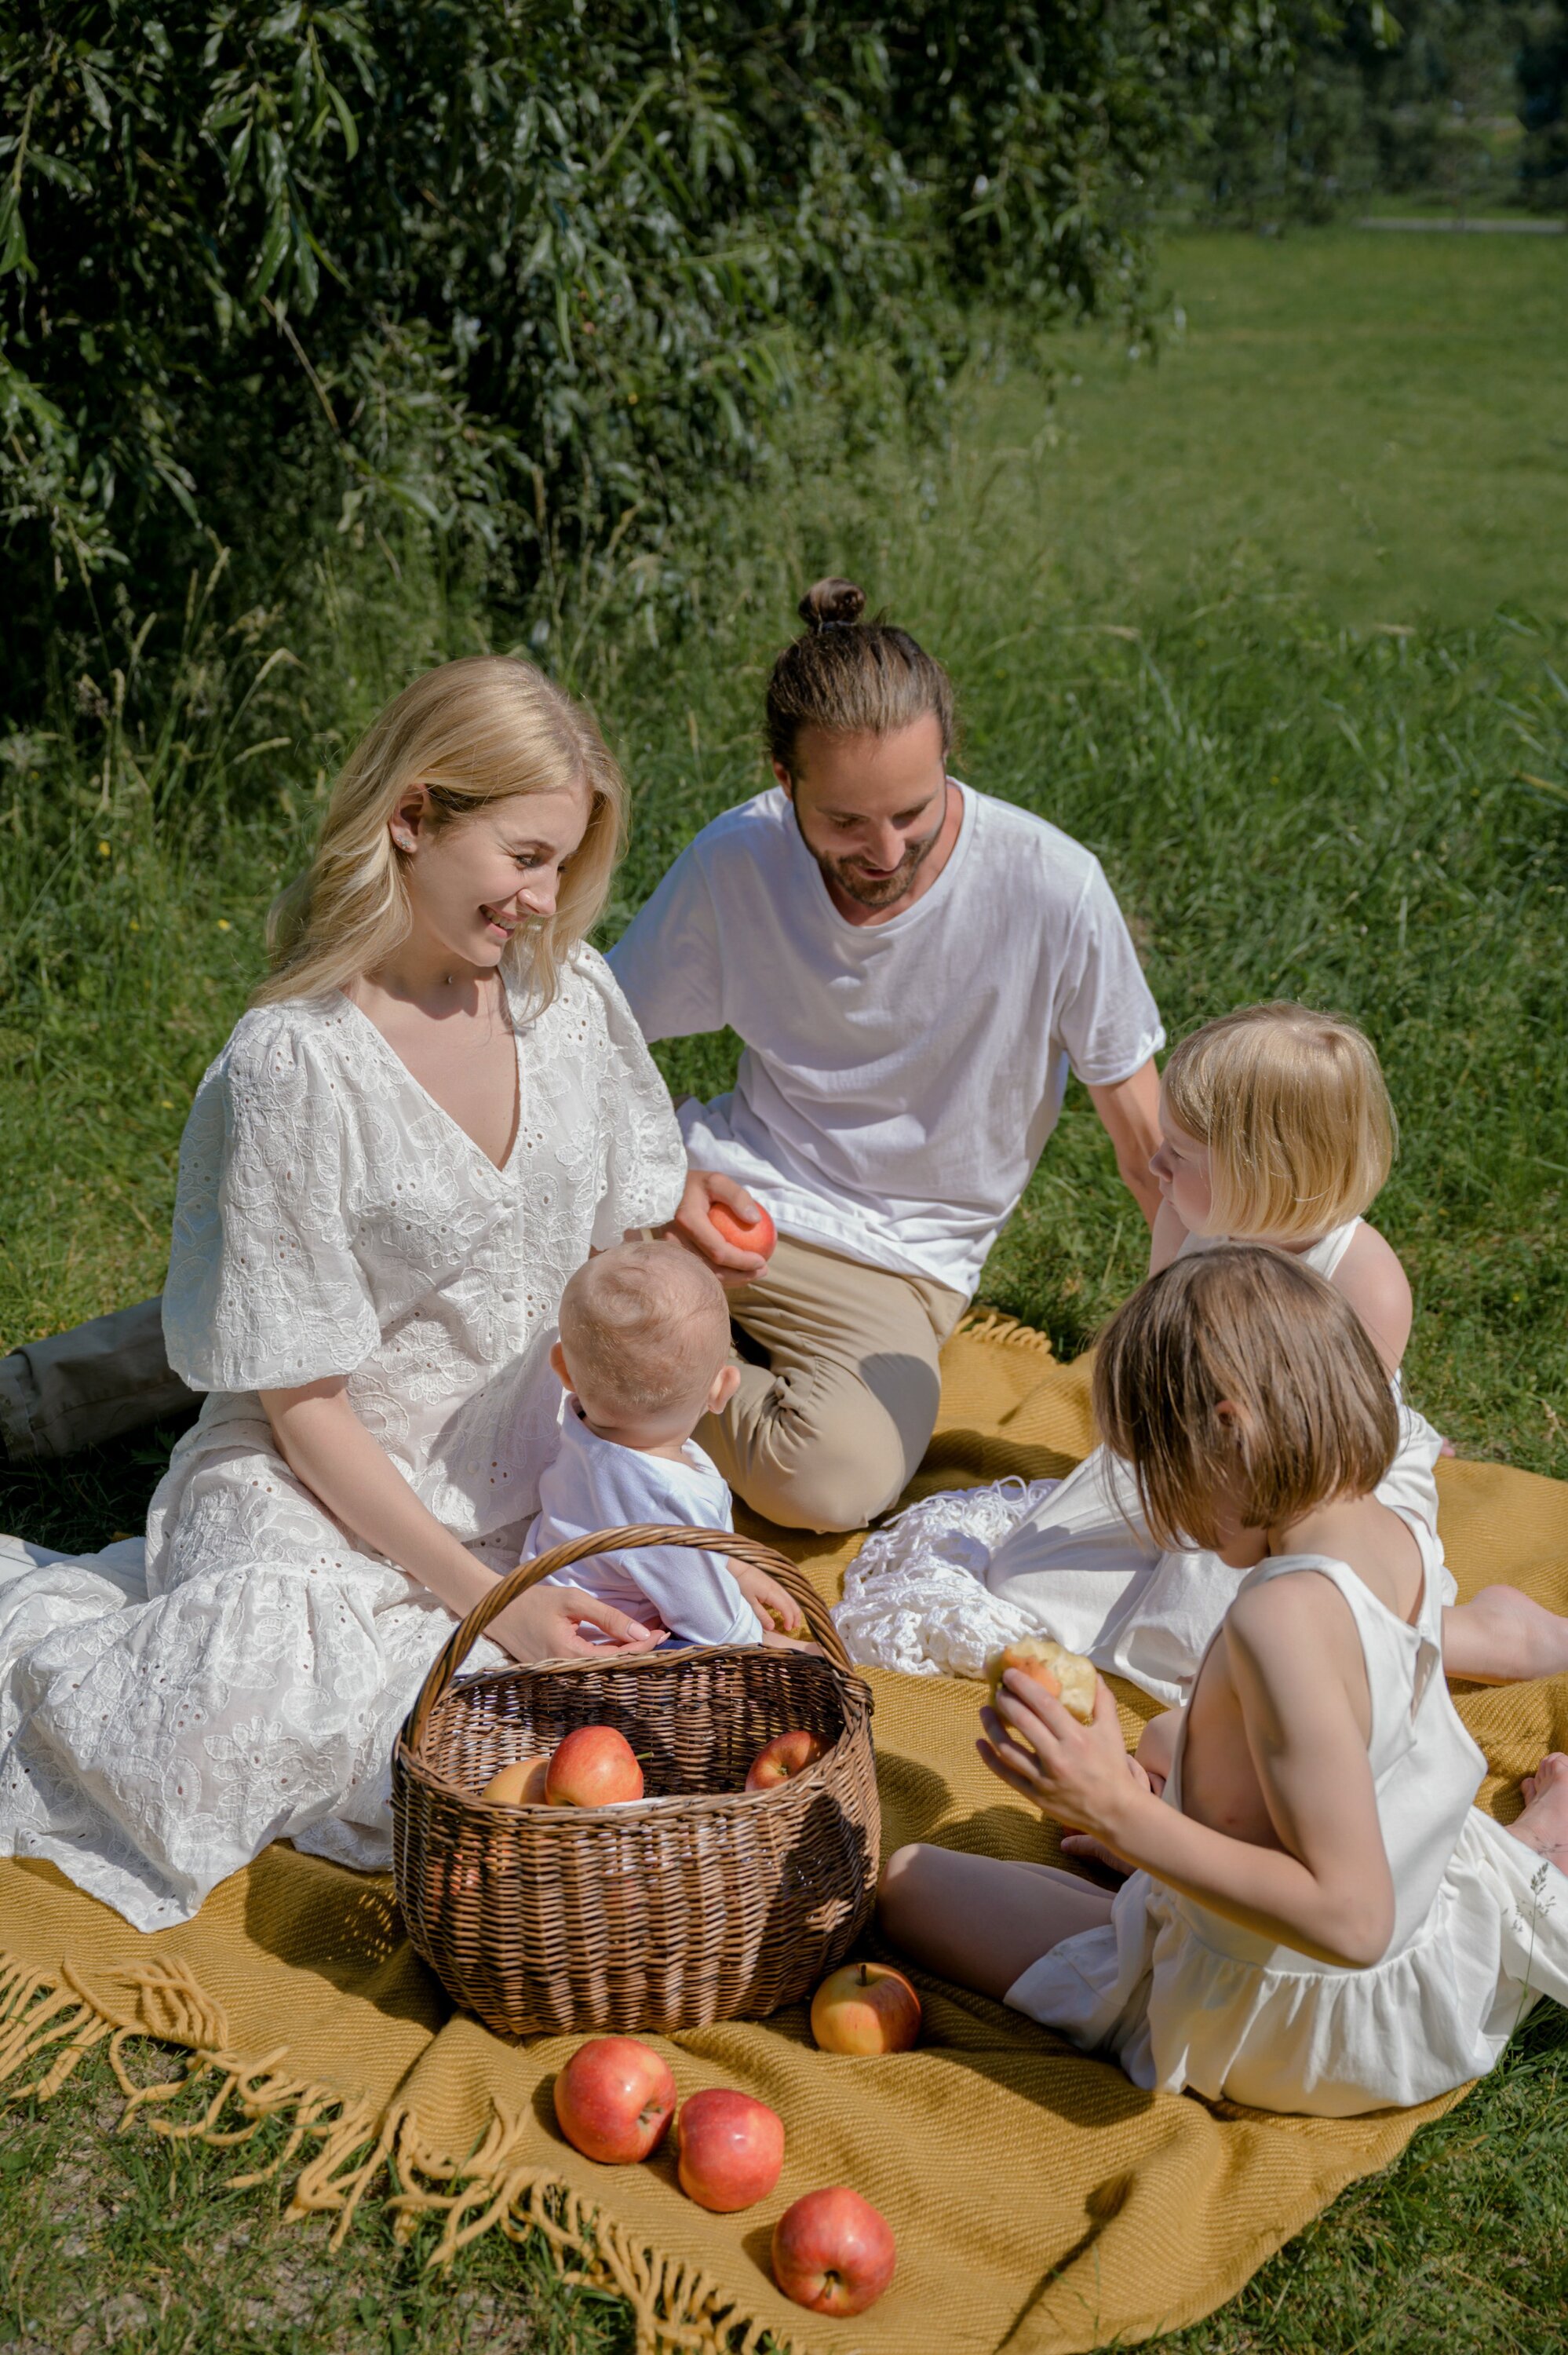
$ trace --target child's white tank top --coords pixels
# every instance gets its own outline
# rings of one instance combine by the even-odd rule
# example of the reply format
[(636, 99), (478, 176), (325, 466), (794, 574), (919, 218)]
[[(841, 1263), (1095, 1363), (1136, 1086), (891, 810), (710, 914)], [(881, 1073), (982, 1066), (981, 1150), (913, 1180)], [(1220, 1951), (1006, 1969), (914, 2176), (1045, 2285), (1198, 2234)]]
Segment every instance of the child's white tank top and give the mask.
[[(1294, 1256), (1326, 1280), (1331, 1280), (1351, 1242), (1362, 1224), (1361, 1219), (1358, 1216), (1334, 1228)], [(1186, 1234), (1174, 1255), (1178, 1258), (1226, 1244), (1239, 1239), (1220, 1235), (1207, 1236)]]
[[(1118, 1894), (1109, 1926), (1066, 1939), (1015, 1982), (1006, 2000), (1091, 2049), (1109, 2050), (1137, 2085), (1227, 2098), (1266, 2109), (1336, 2116), (1424, 2101), (1485, 2071), (1538, 1992), (1568, 1993), (1568, 1882), (1472, 1806), (1486, 1761), (1457, 1716), (1441, 1667), (1442, 1553), (1434, 1534), (1419, 1518), (1402, 1515), (1422, 1551), (1422, 1603), (1410, 1623), (1398, 1618), (1344, 1562), (1311, 1553), (1272, 1558), (1247, 1574), (1237, 1592), (1309, 1571), (1331, 1580), (1351, 1613), (1364, 1654), (1371, 1709), (1368, 1756), (1396, 1908), (1387, 1951), (1367, 1969), (1330, 1966), (1238, 1925), (1138, 1871)], [(1180, 1806), (1185, 1719), (1165, 1800)]]

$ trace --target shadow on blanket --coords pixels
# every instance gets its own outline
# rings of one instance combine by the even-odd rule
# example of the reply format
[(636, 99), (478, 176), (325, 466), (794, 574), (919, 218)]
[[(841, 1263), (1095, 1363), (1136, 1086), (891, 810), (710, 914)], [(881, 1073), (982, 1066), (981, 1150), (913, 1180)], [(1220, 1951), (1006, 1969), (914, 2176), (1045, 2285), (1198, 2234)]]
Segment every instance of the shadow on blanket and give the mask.
[[(45, 1866), (0, 1864), (0, 2076), (52, 2091), (86, 2051), (107, 2041), (132, 2102), (156, 2132), (190, 2118), (213, 2137), (280, 2116), (292, 2126), (277, 2168), (292, 2176), (295, 2211), (326, 2213), (341, 2238), (363, 2199), (387, 2199), (406, 2230), (433, 2216), (445, 2254), (485, 2229), (539, 2224), (577, 2273), (631, 2300), (641, 2349), (757, 2347), (764, 2331), (801, 2355), (1054, 2355), (1139, 2339), (1210, 2312), (1353, 2178), (1388, 2164), (1439, 2105), (1348, 2121), (1287, 2119), (1134, 2090), (1120, 2074), (986, 1999), (923, 1980), (928, 2034), (915, 2053), (862, 2062), (817, 2053), (800, 2006), (764, 2024), (729, 2024), (676, 2040), (670, 2051), (682, 2093), (715, 2083), (746, 2086), (781, 2112), (790, 2137), (783, 2179), (761, 2214), (710, 2217), (680, 2196), (669, 2161), (611, 2171), (577, 2158), (556, 2133), (547, 2088), (575, 2040), (508, 2045), (456, 2014), (399, 1935), (386, 1886), (279, 1847), (218, 1891), (195, 1923), (143, 1938)], [(1055, 1366), (1039, 1337), (994, 1320), (958, 1335), (944, 1356), (943, 1416), (916, 1490), (1063, 1469), (1089, 1445), (1085, 1368)], [(922, 1837), (998, 1855), (1054, 1858), (1054, 1837), (987, 1775), (973, 1753), (977, 1688), (873, 1674), (885, 1845)], [(822, 2322), (783, 2302), (768, 2276), (768, 2235), (777, 2213), (807, 2188), (850, 2180), (889, 2216), (899, 2240), (899, 2274), (882, 2304), (850, 2326)], [(1489, 1465), (1442, 1465), (1443, 1533), (1463, 1591), (1503, 1576), (1568, 1607), (1568, 1487)], [(1517, 1780), (1548, 1746), (1568, 1746), (1568, 1681), (1472, 1693), (1460, 1705), (1492, 1768), (1482, 1799), (1505, 1818), (1518, 1808)], [(132, 2084), (126, 2046), (141, 2031), (187, 2051), (167, 2085)], [(785, 1542), (831, 1599), (858, 1540)], [(1155, 1704), (1122, 1691), (1123, 1727), (1130, 1735)], [(167, 2115), (187, 2071), (199, 2081)]]

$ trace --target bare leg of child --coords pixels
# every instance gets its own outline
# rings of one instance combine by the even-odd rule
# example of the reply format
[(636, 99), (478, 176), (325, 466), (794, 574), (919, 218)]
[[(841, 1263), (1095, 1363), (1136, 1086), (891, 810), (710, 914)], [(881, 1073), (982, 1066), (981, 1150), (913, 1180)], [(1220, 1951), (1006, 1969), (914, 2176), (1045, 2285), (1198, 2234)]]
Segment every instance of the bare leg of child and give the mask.
[(879, 1920), (883, 1935), (936, 1975), (999, 1999), (1033, 1961), (1068, 1936), (1109, 1923), (1112, 1895), (1049, 1866), (965, 1854), (922, 1843), (899, 1849), (884, 1868), (879, 1891)]
[(1444, 1671), (1450, 1678), (1486, 1683), (1523, 1681), (1568, 1672), (1568, 1618), (1553, 1614), (1516, 1588), (1499, 1584), (1484, 1588), (1467, 1604), (1446, 1607), (1443, 1615)]
[(1568, 1755), (1551, 1752), (1541, 1762), (1534, 1775), (1523, 1777), (1521, 1787), (1526, 1802), (1524, 1812), (1507, 1828), (1510, 1835), (1546, 1859), (1568, 1870)]

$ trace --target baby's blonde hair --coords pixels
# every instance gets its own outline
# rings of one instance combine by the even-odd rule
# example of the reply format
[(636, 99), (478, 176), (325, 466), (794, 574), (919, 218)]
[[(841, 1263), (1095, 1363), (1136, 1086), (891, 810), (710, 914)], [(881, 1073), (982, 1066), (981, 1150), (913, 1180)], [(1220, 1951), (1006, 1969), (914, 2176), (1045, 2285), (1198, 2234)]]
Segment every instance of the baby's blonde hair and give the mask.
[(625, 837), (627, 800), (623, 781), (591, 715), (526, 662), (495, 655), (457, 659), (421, 675), (388, 704), (355, 746), (334, 783), (312, 865), (273, 904), (267, 927), (271, 972), (254, 995), (253, 1004), (315, 995), (343, 986), (380, 964), (407, 937), (410, 922), (404, 853), (391, 839), (390, 821), (410, 785), (427, 786), (429, 823), (439, 829), (516, 795), (581, 789), (588, 798), (588, 830), (563, 869), (555, 915), (518, 926), (501, 959), (502, 971), (526, 984), (539, 1005), (554, 997), (562, 960), (587, 935), (601, 912)]
[(1229, 1244), (1178, 1259), (1132, 1294), (1098, 1339), (1093, 1372), (1093, 1407), (1097, 1426), (1112, 1452), (1131, 1463), (1148, 1529), (1163, 1549), (1218, 1542), (1217, 1513), (1227, 1505), (1252, 1529), (1286, 1523), (1332, 1499), (1370, 1494), (1385, 1475), (1398, 1444), (1398, 1416), (1387, 1374), (1361, 1322), (1341, 1294), (1297, 1258), (1266, 1245)]
[(1205, 1025), (1177, 1045), (1161, 1075), (1166, 1103), (1176, 1123), (1210, 1153), (1213, 1227), (1228, 1236), (1309, 1241), (1365, 1211), (1387, 1178), (1397, 1143), (1394, 1115), (1375, 1050), (1357, 1025), (1289, 1001), (1276, 1001), (1236, 1010)]
[(728, 1353), (731, 1324), (724, 1288), (710, 1267), (677, 1243), (640, 1240), (599, 1252), (574, 1273), (564, 1289), (559, 1313), (560, 1344), (574, 1387), (587, 1386), (635, 1412), (654, 1412), (705, 1395)]

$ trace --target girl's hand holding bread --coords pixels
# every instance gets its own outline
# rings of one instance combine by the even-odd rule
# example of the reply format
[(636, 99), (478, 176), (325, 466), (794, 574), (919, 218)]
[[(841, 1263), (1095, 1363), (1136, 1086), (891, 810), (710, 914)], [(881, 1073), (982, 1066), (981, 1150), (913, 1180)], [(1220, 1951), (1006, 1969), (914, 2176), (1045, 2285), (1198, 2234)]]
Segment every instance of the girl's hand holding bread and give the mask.
[(1132, 1798), (1149, 1799), (1147, 1779), (1129, 1777), (1128, 1757), (1114, 1701), (1104, 1682), (1096, 1678), (1092, 1717), (1086, 1724), (1020, 1668), (1005, 1670), (992, 1705), (980, 1711), (986, 1736), (976, 1745), (982, 1761), (1008, 1785), (1058, 1821), (1068, 1823), (1121, 1852), (1118, 1835)]

